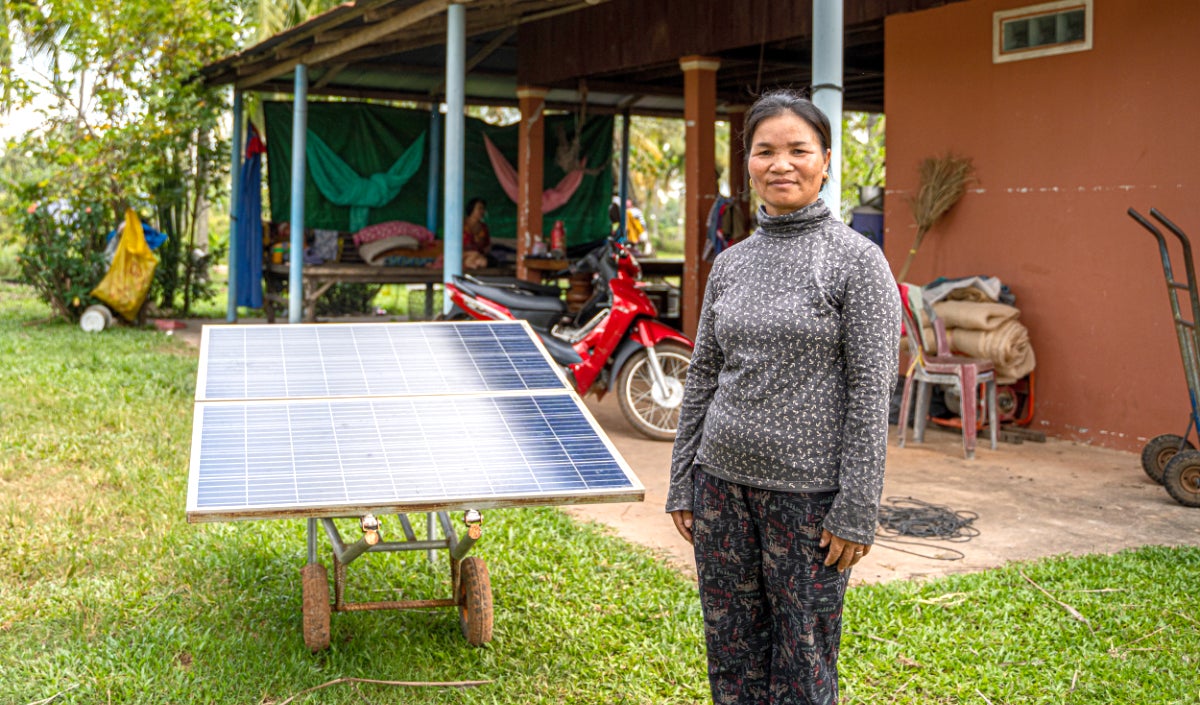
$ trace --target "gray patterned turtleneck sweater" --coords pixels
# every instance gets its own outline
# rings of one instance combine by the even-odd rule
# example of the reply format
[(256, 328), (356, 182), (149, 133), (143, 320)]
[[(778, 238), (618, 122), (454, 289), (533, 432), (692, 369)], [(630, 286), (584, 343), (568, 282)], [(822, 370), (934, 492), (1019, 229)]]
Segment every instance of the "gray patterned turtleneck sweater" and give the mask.
[(779, 491), (812, 492), (838, 490), (824, 527), (841, 538), (865, 544), (873, 543), (884, 474), (889, 405), (897, 374), (900, 315), (898, 289), (882, 251), (868, 240), (834, 218), (821, 200), (789, 214), (771, 217), (760, 208), (758, 230), (749, 238), (721, 253), (715, 260), (705, 295), (673, 453), (667, 511), (693, 509), (693, 466), (738, 484)]

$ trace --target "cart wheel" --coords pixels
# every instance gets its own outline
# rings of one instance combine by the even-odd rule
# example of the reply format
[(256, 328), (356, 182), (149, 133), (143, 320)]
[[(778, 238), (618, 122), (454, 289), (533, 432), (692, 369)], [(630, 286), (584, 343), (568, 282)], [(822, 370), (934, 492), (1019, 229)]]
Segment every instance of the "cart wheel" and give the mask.
[(1147, 475), (1158, 484), (1163, 484), (1164, 471), (1167, 464), (1179, 451), (1181, 447), (1185, 449), (1194, 449), (1193, 445), (1182, 437), (1174, 434), (1164, 434), (1156, 437), (1147, 442), (1142, 451), (1141, 460), (1143, 469)]
[(461, 630), (468, 643), (473, 646), (480, 646), (490, 641), (492, 637), (493, 619), (493, 608), (489, 574), (484, 561), (477, 557), (467, 557), (461, 561), (459, 568), (459, 583), (456, 598), (458, 604)]
[(1163, 484), (1170, 495), (1179, 503), (1189, 507), (1200, 507), (1200, 452), (1193, 449), (1186, 449), (1176, 454), (1167, 464), (1163, 476)]
[(306, 646), (314, 652), (326, 649), (330, 646), (330, 607), (327, 571), (320, 563), (305, 565), (301, 572), (303, 601), (303, 633)]

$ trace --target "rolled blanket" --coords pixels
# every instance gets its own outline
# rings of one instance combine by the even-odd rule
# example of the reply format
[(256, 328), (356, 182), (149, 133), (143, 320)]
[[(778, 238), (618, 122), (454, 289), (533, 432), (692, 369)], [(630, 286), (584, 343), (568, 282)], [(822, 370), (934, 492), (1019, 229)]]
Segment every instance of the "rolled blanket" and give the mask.
[(994, 303), (994, 299), (989, 298), (988, 294), (974, 287), (966, 287), (951, 291), (946, 295), (945, 299), (951, 301), (960, 301), (986, 303)]
[(1029, 340), (1028, 331), (1025, 326), (1015, 320), (1010, 320), (994, 330), (974, 330), (963, 328), (954, 330), (953, 339), (953, 348), (967, 356), (993, 361), (998, 383), (1010, 383), (1024, 377), (1034, 370), (1036, 364), (1033, 350)]
[(1019, 309), (1004, 304), (958, 301), (942, 301), (933, 306), (936, 315), (944, 320), (947, 328), (958, 328), (988, 331), (997, 329), (1005, 323), (1016, 320), (1020, 314)]

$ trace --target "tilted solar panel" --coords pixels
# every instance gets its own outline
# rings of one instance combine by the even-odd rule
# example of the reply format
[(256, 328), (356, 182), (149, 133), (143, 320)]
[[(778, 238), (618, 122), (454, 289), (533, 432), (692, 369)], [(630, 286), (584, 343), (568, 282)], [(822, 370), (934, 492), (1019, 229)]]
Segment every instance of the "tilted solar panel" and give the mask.
[(552, 366), (546, 365), (545, 356), (522, 322), (443, 322), (436, 323), (207, 326), (201, 346), (205, 353), (197, 385), (196, 400), (347, 397), (463, 393), (564, 388), (565, 382)]
[[(205, 328), (195, 411), (187, 508), (189, 521), (294, 517), (328, 517), (527, 505), (641, 500), (643, 487), (523, 323), (436, 323), (258, 326)], [(419, 350), (433, 357), (398, 374), (391, 368), (416, 357)], [(262, 356), (275, 363), (259, 367)]]

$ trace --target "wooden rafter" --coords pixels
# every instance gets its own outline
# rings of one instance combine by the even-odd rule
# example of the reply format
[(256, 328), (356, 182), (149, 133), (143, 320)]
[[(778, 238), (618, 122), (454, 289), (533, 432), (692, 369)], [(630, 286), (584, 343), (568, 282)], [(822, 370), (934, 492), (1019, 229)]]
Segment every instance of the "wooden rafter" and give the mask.
[[(501, 32), (477, 52), (467, 59), (465, 66), (465, 73), (470, 74), (483, 61), (490, 56), (510, 39), (517, 32), (515, 27)], [(429, 92), (432, 96), (442, 93), (445, 87), (445, 78)]]
[(347, 52), (363, 47), (436, 15), (445, 12), (450, 4), (450, 0), (425, 0), (385, 20), (365, 26), (359, 31), (332, 44), (315, 46), (301, 56), (280, 62), (238, 82), (238, 86), (243, 89), (253, 87), (272, 79), (291, 72), (300, 64), (317, 65), (337, 59)]

